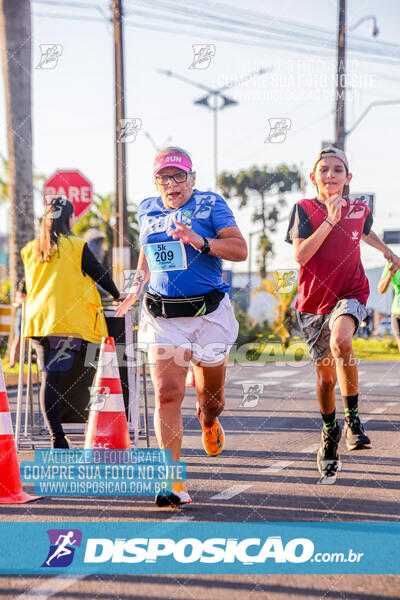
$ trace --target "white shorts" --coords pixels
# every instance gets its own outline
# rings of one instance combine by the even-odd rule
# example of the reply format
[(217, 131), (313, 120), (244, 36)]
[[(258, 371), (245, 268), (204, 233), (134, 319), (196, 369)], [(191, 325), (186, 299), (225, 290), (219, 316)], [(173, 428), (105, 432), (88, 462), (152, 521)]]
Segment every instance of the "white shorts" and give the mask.
[(229, 353), (230, 348), (235, 342), (238, 334), (239, 326), (228, 296), (226, 293), (217, 309), (209, 314), (197, 317), (180, 317), (168, 319), (151, 315), (143, 302), (140, 318), (138, 341), (143, 350), (148, 349), (149, 345), (165, 345), (186, 348), (192, 351), (192, 357), (195, 361), (212, 364), (222, 361)]

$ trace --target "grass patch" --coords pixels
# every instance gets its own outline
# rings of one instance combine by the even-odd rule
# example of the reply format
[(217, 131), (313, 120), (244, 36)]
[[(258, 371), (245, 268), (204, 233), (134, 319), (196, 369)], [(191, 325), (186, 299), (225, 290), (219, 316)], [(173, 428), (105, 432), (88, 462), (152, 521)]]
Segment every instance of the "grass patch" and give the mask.
[(383, 336), (385, 337), (380, 337), (365, 339), (359, 338), (353, 339), (353, 345), (356, 358), (359, 359), (369, 361), (400, 361), (400, 355), (397, 343), (393, 336)]
[[(229, 358), (229, 364), (256, 365), (289, 362), (296, 362), (311, 361), (310, 356), (305, 341), (298, 337), (294, 337), (290, 342), (287, 348), (276, 339), (266, 342), (251, 342), (241, 345), (234, 346), (231, 351)], [(353, 339), (353, 345), (356, 358), (365, 361), (400, 361), (400, 355), (396, 341), (393, 336), (386, 336), (382, 338), (380, 337), (366, 339), (358, 338)]]

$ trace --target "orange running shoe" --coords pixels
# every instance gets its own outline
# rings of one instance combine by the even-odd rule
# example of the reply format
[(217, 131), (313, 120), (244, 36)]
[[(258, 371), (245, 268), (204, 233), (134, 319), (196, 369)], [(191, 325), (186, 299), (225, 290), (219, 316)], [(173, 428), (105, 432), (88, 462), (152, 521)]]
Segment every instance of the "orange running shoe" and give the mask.
[[(206, 453), (210, 456), (215, 456), (219, 455), (222, 451), (224, 446), (224, 431), (217, 417), (214, 423), (211, 427), (202, 427), (202, 439), (203, 447)], [(200, 412), (201, 412), (198, 402), (196, 405), (198, 418), (201, 424), (200, 417)]]

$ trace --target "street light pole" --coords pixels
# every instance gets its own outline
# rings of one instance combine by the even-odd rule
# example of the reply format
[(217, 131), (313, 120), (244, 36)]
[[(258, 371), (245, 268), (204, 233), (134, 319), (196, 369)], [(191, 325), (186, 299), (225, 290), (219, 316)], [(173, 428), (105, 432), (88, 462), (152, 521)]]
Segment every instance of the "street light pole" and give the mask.
[(214, 136), (214, 181), (215, 189), (218, 190), (218, 114), (217, 101), (217, 97), (215, 94), (213, 100), (213, 114)]
[(115, 75), (115, 96), (116, 174), (115, 219), (113, 242), (113, 279), (120, 288), (123, 282), (123, 270), (130, 270), (130, 248), (126, 189), (126, 152), (124, 139), (121, 135), (121, 126), (125, 117), (124, 59), (123, 50), (123, 23), (122, 4), (121, 0), (113, 0), (112, 6), (113, 12), (114, 40)]
[(394, 100), (389, 100), (375, 101), (369, 104), (368, 106), (363, 112), (360, 116), (355, 122), (350, 129), (345, 132), (345, 133), (346, 138), (354, 130), (367, 114), (371, 109), (377, 106), (388, 105), (393, 105), (400, 104), (400, 99), (392, 99)]
[(337, 71), (336, 94), (335, 129), (335, 146), (344, 150), (346, 137), (348, 134), (345, 129), (345, 90), (346, 84), (345, 80), (346, 74), (346, 31), (352, 31), (357, 28), (360, 24), (370, 19), (374, 22), (370, 32), (373, 37), (377, 36), (379, 32), (377, 25), (376, 18), (373, 14), (363, 17), (351, 27), (346, 28), (346, 0), (338, 0), (338, 6), (339, 10), (338, 19), (337, 58)]
[(262, 68), (259, 71), (251, 73), (240, 79), (232, 82), (218, 89), (213, 89), (180, 75), (167, 70), (159, 69), (159, 72), (168, 76), (176, 78), (188, 84), (207, 91), (207, 94), (199, 99), (194, 101), (194, 104), (204, 106), (213, 112), (213, 141), (214, 149), (213, 153), (214, 173), (214, 183), (216, 190), (218, 186), (218, 112), (229, 106), (237, 105), (239, 103), (221, 92), (241, 84), (255, 76), (264, 74), (271, 70)]
[(335, 137), (335, 146), (344, 150), (345, 138), (345, 41), (346, 0), (339, 0), (339, 23), (338, 30), (337, 53), (337, 73), (336, 106)]
[(248, 280), (247, 284), (248, 290), (248, 307), (249, 309), (251, 298), (252, 275), (252, 239), (254, 235), (258, 235), (263, 232), (263, 229), (254, 232), (250, 232), (248, 235)]

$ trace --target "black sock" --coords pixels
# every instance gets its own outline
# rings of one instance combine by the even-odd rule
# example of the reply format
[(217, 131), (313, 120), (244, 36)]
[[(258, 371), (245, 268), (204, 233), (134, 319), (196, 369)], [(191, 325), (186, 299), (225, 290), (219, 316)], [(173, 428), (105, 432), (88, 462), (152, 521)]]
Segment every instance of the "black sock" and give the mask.
[(332, 413), (328, 414), (323, 414), (321, 411), (321, 415), (324, 423), (325, 430), (329, 431), (335, 427), (336, 426), (336, 422), (335, 409)]
[(358, 417), (358, 394), (350, 396), (342, 396), (343, 400), (344, 408), (346, 417)]

